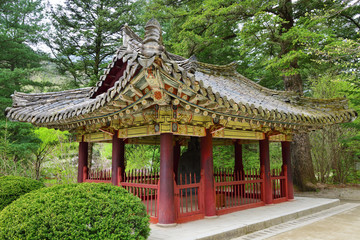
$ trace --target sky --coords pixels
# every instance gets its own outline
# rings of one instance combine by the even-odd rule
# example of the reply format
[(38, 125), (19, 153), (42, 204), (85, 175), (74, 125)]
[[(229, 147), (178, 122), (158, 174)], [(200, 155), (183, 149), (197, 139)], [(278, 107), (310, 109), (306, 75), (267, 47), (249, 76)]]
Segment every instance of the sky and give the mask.
[(49, 1), (51, 5), (59, 4), (60, 3), (64, 3), (65, 0), (47, 0)]

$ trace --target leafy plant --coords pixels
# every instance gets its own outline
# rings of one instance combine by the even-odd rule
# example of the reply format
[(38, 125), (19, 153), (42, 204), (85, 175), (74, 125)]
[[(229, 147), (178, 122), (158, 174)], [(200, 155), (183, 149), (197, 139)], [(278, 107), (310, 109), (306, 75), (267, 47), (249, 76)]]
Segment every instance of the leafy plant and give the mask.
[(40, 188), (44, 187), (44, 184), (38, 181), (28, 178), (13, 176), (2, 176), (4, 177), (0, 177), (0, 211), (15, 200), (19, 198), (21, 196), (27, 193)]
[(10, 205), (0, 213), (0, 239), (146, 239), (149, 235), (150, 230), (149, 225), (149, 218), (146, 213), (145, 206), (141, 203), (140, 199), (130, 194), (122, 188), (108, 184), (100, 183), (83, 183), (81, 184), (57, 185), (29, 193)]

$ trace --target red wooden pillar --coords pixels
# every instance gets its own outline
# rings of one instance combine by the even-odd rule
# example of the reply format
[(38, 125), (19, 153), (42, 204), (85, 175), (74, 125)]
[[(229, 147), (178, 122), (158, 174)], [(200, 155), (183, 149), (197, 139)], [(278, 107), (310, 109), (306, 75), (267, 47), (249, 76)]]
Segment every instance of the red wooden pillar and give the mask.
[(264, 140), (260, 140), (259, 142), (260, 148), (260, 158), (261, 170), (262, 176), (264, 176), (264, 192), (261, 194), (264, 194), (264, 202), (267, 204), (271, 204), (273, 199), (272, 195), (271, 182), (270, 164), (269, 147), (269, 140), (267, 136)]
[(234, 144), (235, 148), (235, 157), (234, 172), (236, 175), (237, 177), (239, 173), (242, 181), (244, 178), (244, 174), (242, 154), (242, 144), (241, 144), (237, 141), (236, 140)]
[(174, 157), (173, 156), (174, 162), (174, 166), (173, 170), (175, 175), (175, 180), (177, 184), (178, 171), (178, 167), (181, 153), (181, 146), (179, 142), (180, 141), (176, 141), (174, 147), (174, 153), (173, 151)]
[(205, 137), (201, 137), (201, 169), (203, 170), (204, 174), (204, 194), (205, 212), (205, 216), (214, 216), (216, 215), (216, 211), (215, 190), (214, 184), (213, 161), (213, 152), (212, 139), (212, 135), (210, 132), (210, 130), (206, 129), (206, 135)]
[(175, 210), (174, 191), (174, 178), (173, 171), (174, 167), (173, 138), (173, 133), (161, 133), (160, 136), (160, 179), (159, 202), (159, 216), (158, 218), (159, 224), (172, 224), (176, 222)]
[(78, 180), (77, 178), (78, 183), (79, 183), (83, 182), (84, 176), (84, 167), (87, 167), (88, 165), (88, 143), (83, 141), (79, 143), (79, 152), (78, 169)]
[(286, 141), (282, 142), (281, 141), (282, 148), (282, 152), (283, 166), (286, 166), (287, 170), (287, 195), (288, 199), (294, 199), (293, 183), (291, 167), (291, 151), (290, 153), (291, 147), (290, 149), (291, 143), (289, 142), (284, 142)]
[[(118, 134), (117, 131), (116, 131), (112, 138), (112, 184), (115, 185), (119, 185), (120, 182), (123, 181), (125, 169), (124, 157), (125, 151), (125, 144), (123, 140), (123, 139), (118, 138)], [(117, 171), (121, 170), (120, 171), (120, 172)]]

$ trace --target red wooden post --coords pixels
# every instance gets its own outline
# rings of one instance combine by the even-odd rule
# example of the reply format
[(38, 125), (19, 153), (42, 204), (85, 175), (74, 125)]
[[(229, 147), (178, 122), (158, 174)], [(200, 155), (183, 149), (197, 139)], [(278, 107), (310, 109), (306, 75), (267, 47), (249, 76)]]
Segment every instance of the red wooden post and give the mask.
[(83, 181), (84, 183), (87, 178), (88, 180), (88, 170), (87, 166), (84, 166), (83, 169)]
[(266, 204), (271, 204), (273, 199), (272, 197), (271, 180), (270, 166), (269, 147), (269, 140), (267, 136), (264, 140), (260, 140), (259, 142), (260, 148), (260, 158), (261, 170), (263, 171), (265, 192), (264, 195), (264, 199)]
[[(120, 179), (117, 179), (121, 176), (122, 179), (124, 179), (124, 175), (125, 167), (124, 162), (125, 144), (123, 140), (123, 139), (118, 138), (118, 136), (117, 131), (116, 131), (112, 139), (112, 184), (114, 185), (118, 185)], [(121, 172), (119, 174), (118, 171), (119, 167)]]
[(174, 157), (173, 156), (174, 162), (174, 168), (173, 168), (175, 176), (175, 181), (177, 184), (178, 180), (178, 166), (180, 158), (181, 150), (180, 144), (179, 141), (176, 141), (174, 147), (174, 153), (173, 151)]
[(291, 154), (290, 149), (291, 143), (289, 142), (284, 142), (286, 141), (282, 142), (281, 143), (282, 147), (282, 151), (283, 165), (286, 165), (287, 169), (287, 195), (288, 199), (294, 199), (293, 182), (291, 167)]
[(83, 141), (79, 143), (79, 152), (78, 169), (78, 183), (84, 182), (83, 181), (84, 177), (84, 173), (83, 171), (84, 167), (87, 167), (88, 163), (88, 143)]
[(201, 137), (201, 169), (204, 170), (204, 194), (205, 216), (215, 216), (216, 214), (216, 208), (215, 193), (213, 167), (213, 155), (212, 136), (209, 129), (206, 129), (206, 135), (205, 137)]
[(173, 169), (174, 165), (173, 156), (173, 133), (161, 133), (160, 136), (160, 180), (159, 203), (159, 215), (158, 219), (160, 224), (172, 224), (176, 222), (175, 214), (174, 187), (174, 180)]

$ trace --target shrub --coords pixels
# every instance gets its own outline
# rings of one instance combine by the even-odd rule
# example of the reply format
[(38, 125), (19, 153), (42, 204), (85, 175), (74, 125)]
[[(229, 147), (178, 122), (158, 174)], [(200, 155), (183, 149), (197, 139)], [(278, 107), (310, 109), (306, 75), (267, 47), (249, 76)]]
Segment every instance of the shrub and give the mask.
[(44, 184), (36, 180), (28, 178), (23, 177), (9, 176), (2, 176), (4, 177), (0, 177), (0, 211), (12, 202), (17, 199), (21, 196), (27, 193), (40, 188), (44, 187)]
[(23, 196), (11, 204), (0, 213), (0, 239), (146, 239), (150, 233), (149, 222), (149, 218), (146, 213), (145, 206), (141, 203), (140, 199), (130, 194), (123, 188), (103, 183), (83, 183), (79, 184), (59, 185), (37, 190)]

